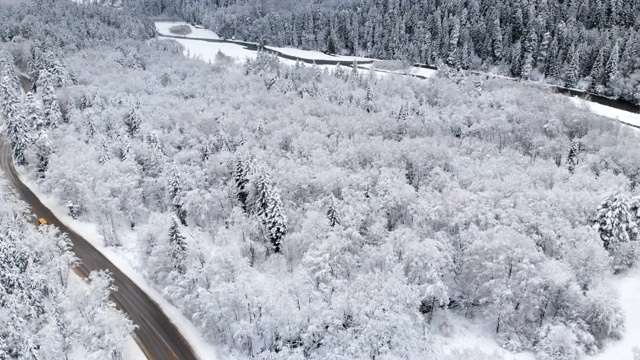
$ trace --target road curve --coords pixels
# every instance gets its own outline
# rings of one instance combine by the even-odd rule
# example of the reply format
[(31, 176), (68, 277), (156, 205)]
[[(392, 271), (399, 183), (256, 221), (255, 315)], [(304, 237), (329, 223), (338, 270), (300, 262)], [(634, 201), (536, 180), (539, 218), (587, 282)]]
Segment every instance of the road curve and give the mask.
[(67, 234), (73, 245), (73, 250), (80, 261), (76, 270), (86, 277), (93, 270), (108, 270), (111, 274), (117, 290), (110, 295), (119, 309), (126, 313), (137, 327), (135, 331), (136, 339), (146, 356), (153, 360), (194, 360), (198, 359), (193, 350), (186, 340), (160, 308), (158, 304), (154, 301), (100, 252), (85, 239), (61, 222), (33, 193), (22, 181), (14, 166), (9, 142), (4, 132), (0, 136), (0, 166), (6, 179), (16, 191), (17, 195), (26, 203), (37, 217), (46, 219), (48, 223), (54, 225), (62, 232)]

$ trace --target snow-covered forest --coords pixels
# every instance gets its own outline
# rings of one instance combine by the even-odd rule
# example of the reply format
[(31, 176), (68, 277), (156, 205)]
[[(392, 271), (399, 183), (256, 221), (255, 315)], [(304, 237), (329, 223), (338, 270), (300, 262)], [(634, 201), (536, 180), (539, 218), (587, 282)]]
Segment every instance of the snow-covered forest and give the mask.
[[(637, 259), (640, 216), (640, 161), (637, 131), (593, 114), (538, 85), (477, 77), (437, 77), (425, 81), (393, 76), (381, 77), (346, 67), (286, 66), (267, 53), (238, 64), (221, 54), (213, 65), (184, 57), (177, 42), (153, 38), (153, 25), (146, 17), (153, 10), (59, 3), (49, 7), (46, 2), (20, 7), (0, 7), (3, 42), (2, 107), (15, 159), (43, 191), (65, 204), (70, 201), (72, 216), (98, 225), (105, 244), (126, 255), (149, 282), (184, 312), (226, 359), (483, 359), (478, 351), (445, 355), (441, 342), (452, 335), (461, 321), (478, 322), (508, 351), (531, 351), (539, 359), (576, 359), (599, 352), (625, 332), (617, 294), (609, 287), (610, 278), (631, 268)], [(456, 47), (462, 47), (481, 66), (510, 66), (511, 44), (537, 59), (542, 41), (536, 40), (535, 53), (516, 39), (532, 33), (545, 37), (558, 54), (551, 62), (564, 69), (566, 55), (581, 63), (597, 47), (607, 63), (616, 50), (622, 60), (636, 38), (631, 15), (613, 19), (606, 9), (602, 26), (576, 14), (560, 31), (554, 18), (540, 18), (538, 6), (520, 8), (501, 1), (497, 11), (477, 7), (478, 17), (463, 6), (425, 11), (444, 34), (458, 28)], [(413, 59), (409, 48), (389, 49), (391, 31), (368, 49), (357, 40), (351, 52), (432, 62), (442, 57), (442, 46), (422, 45), (429, 55)], [(496, 57), (493, 39), (475, 43), (469, 20), (480, 27), (497, 27), (508, 55)], [(303, 10), (341, 26), (341, 7), (324, 8), (316, 2)], [(218, 26), (240, 6), (219, 10), (186, 12)], [(34, 93), (21, 95), (12, 64), (31, 76)], [(253, 30), (272, 35), (255, 20), (255, 28), (218, 29), (222, 35), (251, 38)], [(619, 85), (633, 80), (619, 66), (613, 78)], [(517, 37), (514, 24), (502, 20), (519, 12), (522, 20)], [(348, 48), (343, 38), (334, 32), (336, 53)], [(12, 215), (0, 228), (13, 230), (20, 216)], [(413, 8), (408, 0), (398, 12), (406, 20)], [(345, 3), (356, 4), (377, 14), (376, 2)], [(54, 245), (34, 235), (33, 248)], [(296, 43), (283, 39), (281, 43), (313, 48), (325, 45)], [(435, 44), (450, 44), (450, 35), (439, 35)], [(535, 61), (531, 67), (544, 71), (546, 62)], [(490, 48), (482, 57), (475, 52), (488, 43)], [(40, 234), (26, 224), (25, 233)], [(569, 0), (557, 9), (572, 9)], [(414, 46), (411, 40), (392, 43)], [(334, 29), (314, 23), (314, 29)]]
[(578, 88), (640, 104), (640, 64), (637, 57), (640, 52), (640, 0), (536, 1), (466, 0), (441, 1), (407, 0), (344, 1), (328, 0), (271, 0), (144, 0), (132, 3), (147, 13), (158, 15), (162, 12), (176, 13), (188, 21), (203, 24), (223, 37), (255, 41), (270, 45), (287, 46), (384, 59), (396, 59), (425, 64), (484, 71)]
[(111, 288), (109, 274), (98, 272), (92, 273), (88, 282), (84, 282), (72, 272), (71, 267), (76, 261), (67, 239), (51, 227), (45, 226), (36, 229), (29, 219), (26, 208), (12, 196), (10, 190), (3, 182), (0, 192), (0, 312), (0, 359), (121, 359), (125, 342), (133, 328), (132, 323), (116, 310), (109, 298)]

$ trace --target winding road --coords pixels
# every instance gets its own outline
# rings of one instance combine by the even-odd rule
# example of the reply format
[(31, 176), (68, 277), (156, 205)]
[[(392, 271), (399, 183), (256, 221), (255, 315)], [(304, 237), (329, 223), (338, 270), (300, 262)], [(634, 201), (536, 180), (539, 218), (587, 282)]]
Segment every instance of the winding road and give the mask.
[(135, 331), (135, 339), (141, 347), (147, 358), (155, 360), (194, 360), (198, 358), (190, 345), (165, 314), (157, 303), (92, 245), (88, 241), (61, 222), (38, 198), (22, 181), (14, 166), (9, 142), (3, 130), (0, 139), (0, 165), (5, 178), (15, 190), (17, 195), (28, 205), (37, 218), (44, 218), (50, 224), (54, 225), (62, 232), (67, 234), (73, 245), (73, 250), (80, 262), (76, 269), (82, 276), (87, 277), (91, 271), (100, 270), (106, 270), (110, 272), (117, 290), (111, 294), (112, 299), (120, 310), (126, 313), (137, 327)]

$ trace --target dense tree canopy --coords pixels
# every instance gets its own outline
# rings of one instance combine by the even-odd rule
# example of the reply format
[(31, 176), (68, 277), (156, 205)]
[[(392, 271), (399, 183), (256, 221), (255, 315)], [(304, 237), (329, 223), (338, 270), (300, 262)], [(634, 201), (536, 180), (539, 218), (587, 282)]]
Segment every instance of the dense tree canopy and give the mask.
[[(23, 103), (59, 106), (57, 121), (26, 127), (32, 143), (24, 150), (26, 169), (45, 193), (80, 207), (79, 219), (97, 224), (105, 243), (126, 254), (135, 267), (200, 328), (205, 338), (229, 357), (271, 359), (365, 359), (396, 358), (445, 359), (441, 339), (453, 333), (462, 316), (490, 325), (492, 334), (506, 350), (532, 350), (540, 360), (597, 353), (609, 340), (619, 338), (625, 329), (618, 299), (605, 280), (636, 262), (639, 203), (636, 192), (640, 173), (636, 132), (570, 104), (566, 98), (535, 86), (496, 79), (439, 76), (425, 81), (333, 67), (286, 66), (264, 52), (238, 65), (185, 59), (172, 41), (126, 35), (109, 27), (118, 42), (102, 43), (100, 29), (78, 48), (68, 47), (47, 65), (34, 99), (23, 95)], [(573, 1), (547, 5), (549, 18), (540, 18), (540, 7), (509, 3), (467, 2), (426, 3), (421, 7), (410, 1), (352, 2), (329, 8), (317, 2), (291, 10), (311, 13), (308, 29), (329, 29), (327, 38), (308, 31), (298, 38), (321, 47), (332, 43), (337, 50), (387, 57), (408, 57), (413, 41), (406, 41), (408, 23), (419, 27), (422, 17), (404, 18), (414, 8), (426, 14), (434, 26), (419, 30), (438, 47), (424, 47), (426, 61), (456, 62), (519, 69), (530, 77), (548, 63), (563, 71), (570, 69), (580, 83), (585, 71), (598, 75), (598, 86), (615, 80), (627, 47), (621, 42), (594, 54), (598, 66), (585, 65), (584, 49), (576, 50), (581, 27), (595, 38), (633, 23), (625, 11), (613, 15), (601, 2), (598, 23), (579, 14), (565, 15)], [(263, 13), (247, 18), (267, 37), (281, 32), (262, 28), (278, 2), (184, 2), (179, 11), (222, 5), (213, 12), (193, 11), (214, 25), (244, 8), (249, 13), (264, 3)], [(28, 69), (32, 49), (59, 37), (62, 32), (29, 37), (28, 28), (8, 46), (19, 68)], [(81, 11), (110, 20), (111, 7), (86, 6), (68, 13), (44, 7), (33, 7), (29, 16), (55, 19), (52, 30)], [(391, 31), (356, 30), (353, 42), (345, 43), (343, 16), (356, 17), (349, 30), (365, 28), (370, 14)], [(135, 3), (147, 13), (168, 12), (175, 2), (149, 0)], [(124, 9), (113, 28), (131, 29), (143, 22)], [(567, 20), (559, 29), (549, 30), (551, 15)], [(484, 39), (482, 59), (473, 36)], [(332, 19), (328, 28), (317, 19)], [(509, 61), (514, 51), (522, 62)], [(434, 28), (444, 35), (430, 38)], [(345, 11), (357, 5), (362, 11)]]
[(191, 22), (202, 23), (224, 37), (254, 41), (276, 46), (289, 46), (384, 59), (397, 59), (432, 65), (446, 64), (450, 67), (497, 72), (527, 79), (540, 79), (572, 87), (578, 87), (609, 96), (620, 97), (640, 105), (640, 0), (621, 1), (617, 0), (561, 1), (538, 0), (530, 1), (469, 0), (439, 1), (410, 0), (294, 1), (234, 0), (227, 1), (197, 0), (146, 0), (134, 3), (137, 8), (149, 14), (174, 13)]

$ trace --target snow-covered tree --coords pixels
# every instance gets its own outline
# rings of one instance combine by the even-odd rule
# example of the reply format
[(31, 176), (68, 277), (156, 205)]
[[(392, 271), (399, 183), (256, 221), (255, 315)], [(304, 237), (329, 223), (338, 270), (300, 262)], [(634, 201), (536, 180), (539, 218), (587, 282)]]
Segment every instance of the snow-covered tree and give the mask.
[(54, 86), (52, 76), (47, 70), (43, 70), (39, 76), (40, 85), (38, 86), (42, 93), (43, 112), (45, 125), (49, 127), (57, 127), (63, 120), (62, 114), (60, 108), (56, 95), (55, 87)]
[(280, 252), (282, 240), (286, 232), (287, 227), (285, 218), (283, 212), (283, 206), (278, 192), (271, 183), (271, 177), (266, 171), (262, 170), (257, 173), (252, 180), (252, 191), (250, 195), (251, 202), (250, 211), (257, 216), (265, 227), (268, 232), (267, 237), (274, 252)]
[(27, 93), (24, 99), (24, 106), (26, 113), (26, 123), (28, 129), (37, 129), (43, 126), (43, 116), (41, 111), (39, 107), (39, 104), (32, 92), (27, 92)]
[(125, 117), (124, 121), (128, 134), (132, 137), (139, 133), (140, 129), (141, 119), (137, 105), (131, 105), (129, 111)]
[(575, 167), (580, 163), (580, 155), (582, 151), (582, 145), (580, 141), (574, 140), (571, 145), (567, 158), (567, 167), (570, 173), (574, 173)]
[(630, 266), (635, 262), (635, 258), (637, 254), (638, 226), (636, 222), (636, 214), (633, 214), (631, 201), (627, 195), (623, 193), (614, 193), (606, 198), (599, 206), (594, 217), (593, 222), (597, 227), (604, 247), (611, 253), (614, 258), (614, 264), (617, 270), (621, 270)]
[(330, 201), (326, 214), (329, 221), (329, 226), (334, 227), (340, 224), (340, 215), (338, 210), (336, 207), (336, 200), (334, 196), (332, 194)]
[(172, 265), (174, 270), (183, 275), (186, 271), (186, 255), (187, 247), (186, 238), (182, 234), (180, 230), (179, 220), (173, 217), (169, 231), (169, 246), (170, 254)]
[(14, 160), (19, 165), (25, 165), (26, 161), (24, 153), (30, 143), (26, 117), (22, 101), (18, 97), (16, 90), (11, 87), (11, 80), (6, 76), (0, 79), (0, 97), (3, 99), (1, 104), (2, 108), (2, 114), (5, 119), (8, 137), (10, 141)]
[(618, 72), (619, 52), (619, 46), (617, 42), (616, 42), (611, 51), (608, 59), (606, 64), (605, 73), (605, 86), (611, 86)]

